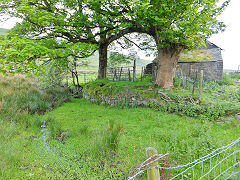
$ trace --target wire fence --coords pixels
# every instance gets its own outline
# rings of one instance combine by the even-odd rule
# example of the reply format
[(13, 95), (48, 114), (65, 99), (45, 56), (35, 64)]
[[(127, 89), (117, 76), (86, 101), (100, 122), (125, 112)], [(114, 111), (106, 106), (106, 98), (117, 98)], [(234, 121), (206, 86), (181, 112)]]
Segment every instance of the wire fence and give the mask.
[[(166, 163), (168, 154), (163, 155), (161, 154), (155, 155), (149, 158), (145, 161), (139, 165), (133, 170), (128, 178), (130, 180), (136, 179), (139, 176), (148, 170), (155, 168), (159, 168), (160, 172), (161, 179), (171, 179), (169, 180), (178, 179), (188, 179), (195, 180), (199, 179), (200, 180), (204, 179), (213, 180), (221, 179), (236, 180), (240, 180), (240, 138), (235, 141), (227, 145), (217, 149), (213, 151), (209, 154), (205, 156), (184, 165), (180, 165), (174, 166), (170, 165), (170, 163)], [(157, 162), (159, 162), (159, 164), (155, 166), (152, 165)]]

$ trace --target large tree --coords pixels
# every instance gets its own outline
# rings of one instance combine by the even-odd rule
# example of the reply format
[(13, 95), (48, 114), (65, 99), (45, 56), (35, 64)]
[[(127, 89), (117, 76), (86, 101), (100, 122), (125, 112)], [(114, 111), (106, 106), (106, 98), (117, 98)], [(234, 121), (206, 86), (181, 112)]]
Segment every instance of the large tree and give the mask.
[(145, 33), (151, 35), (155, 40), (158, 52), (159, 66), (156, 84), (170, 89), (173, 84), (173, 78), (175, 74), (176, 64), (180, 54), (183, 49), (193, 49), (203, 45), (208, 37), (224, 28), (224, 24), (218, 21), (217, 17), (227, 5), (229, 1), (224, 2), (219, 8), (217, 5), (218, 0), (132, 0), (130, 1), (124, 0), (47, 0), (2, 0), (0, 4), (1, 12), (23, 19), (23, 21), (19, 27), (18, 34), (32, 40), (60, 38), (66, 41), (66, 43), (91, 43), (99, 46), (99, 78), (106, 78), (107, 56), (107, 48), (110, 43), (126, 34), (133, 32)]
[[(0, 11), (2, 15), (9, 15), (9, 16), (21, 18), (22, 22), (18, 24), (12, 32), (20, 39), (22, 38), (25, 42), (31, 40), (31, 42), (35, 41), (55, 41), (54, 44), (60, 44), (55, 42), (64, 42), (64, 48), (74, 46), (77, 44), (86, 43), (96, 45), (99, 52), (99, 78), (106, 78), (107, 58), (107, 48), (113, 41), (128, 33), (136, 31), (134, 26), (128, 22), (123, 21), (124, 17), (128, 15), (128, 2), (123, 0), (124, 1), (94, 0), (19, 0), (2, 0), (0, 3)], [(55, 55), (59, 57), (59, 53)], [(73, 53), (68, 54), (73, 56)]]
[(225, 27), (224, 23), (218, 20), (217, 18), (223, 11), (225, 7), (229, 4), (229, 0), (219, 5), (219, 0), (135, 0), (130, 2), (129, 7), (131, 7), (125, 20), (126, 21), (133, 24), (138, 28), (137, 32), (145, 33), (151, 36), (155, 40), (158, 56), (158, 72), (155, 84), (170, 89), (173, 85), (173, 79), (175, 75), (177, 61), (178, 61), (180, 54), (184, 49), (188, 50), (192, 50), (205, 45), (206, 41), (211, 35), (223, 30)]

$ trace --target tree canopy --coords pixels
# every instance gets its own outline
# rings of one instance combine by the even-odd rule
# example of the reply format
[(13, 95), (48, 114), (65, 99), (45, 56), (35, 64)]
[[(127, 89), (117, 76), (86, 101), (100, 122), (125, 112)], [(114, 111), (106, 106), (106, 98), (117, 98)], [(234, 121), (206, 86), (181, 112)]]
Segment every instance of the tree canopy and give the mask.
[[(38, 1), (34, 0), (25, 0), (21, 1), (17, 0), (3, 0), (0, 4), (1, 14), (7, 14), (11, 16), (17, 17), (22, 19), (22, 22), (17, 25), (12, 31), (15, 35), (15, 37), (11, 36), (8, 42), (4, 41), (6, 45), (9, 41), (10, 45), (16, 36), (20, 42), (21, 41), (29, 45), (33, 43), (35, 47), (40, 45), (45, 51), (44, 46), (49, 50), (49, 46), (53, 46), (50, 49), (61, 49), (61, 51), (56, 51), (55, 55), (60, 59), (60, 57), (64, 58), (68, 55), (72, 55), (79, 56), (78, 52), (70, 53), (71, 49), (75, 47), (86, 47), (86, 43), (92, 45), (98, 49), (100, 54), (99, 67), (100, 72), (99, 77), (104, 78), (106, 74), (107, 60), (107, 49), (110, 43), (122, 36), (122, 35), (132, 31), (123, 20), (127, 12), (124, 6), (125, 2), (121, 4), (117, 1), (106, 1), (67, 0), (42, 0)], [(83, 48), (83, 50), (79, 50), (81, 55), (86, 49)], [(16, 49), (21, 57), (21, 52), (17, 47)], [(50, 57), (54, 56), (53, 52)], [(13, 58), (16, 56), (9, 55)], [(18, 66), (19, 70), (22, 67)], [(89, 53), (85, 53), (86, 56)]]
[[(218, 6), (218, 0), (133, 0), (129, 1), (125, 0), (38, 0), (2, 0), (0, 4), (1, 14), (8, 14), (8, 15), (21, 18), (23, 21), (15, 27), (14, 34), (26, 42), (30, 41), (36, 45), (40, 43), (42, 47), (46, 46), (49, 49), (54, 48), (54, 44), (57, 45), (56, 49), (64, 43), (61, 53), (56, 53), (56, 56), (64, 57), (67, 55), (73, 55), (71, 48), (83, 46), (83, 43), (87, 43), (82, 47), (87, 47), (86, 44), (90, 45), (95, 45), (92, 51), (99, 50), (99, 78), (105, 78), (107, 65), (107, 47), (114, 41), (129, 33), (135, 32), (148, 34), (154, 38), (158, 52), (159, 67), (156, 84), (168, 88), (172, 86), (173, 79), (177, 60), (183, 49), (193, 49), (203, 45), (211, 35), (225, 29), (225, 25), (216, 18), (224, 11), (230, 0), (225, 1), (222, 5)], [(79, 56), (78, 52), (74, 51), (74, 55)], [(51, 43), (51, 48), (48, 47)], [(7, 62), (12, 63), (6, 59)]]

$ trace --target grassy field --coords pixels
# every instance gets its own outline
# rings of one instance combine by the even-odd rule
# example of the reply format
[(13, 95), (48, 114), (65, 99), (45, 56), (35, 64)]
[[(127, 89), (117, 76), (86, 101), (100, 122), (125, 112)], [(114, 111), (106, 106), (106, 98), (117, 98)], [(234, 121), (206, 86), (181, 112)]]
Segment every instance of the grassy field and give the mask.
[[(1, 109), (0, 120), (0, 179), (122, 179), (126, 178), (134, 167), (145, 160), (145, 149), (148, 147), (154, 147), (162, 154), (169, 153), (168, 162), (174, 165), (187, 163), (237, 139), (240, 133), (239, 121), (235, 118), (228, 118), (228, 120), (210, 121), (200, 118), (192, 118), (188, 116), (158, 111), (148, 108), (129, 108), (125, 106), (112, 107), (89, 102), (82, 99), (80, 100), (76, 99), (69, 102), (69, 98), (64, 90), (40, 90), (37, 83), (31, 79), (27, 79), (22, 76), (15, 77), (0, 77), (0, 105)], [(143, 174), (139, 179), (145, 179), (147, 174)], [(120, 82), (119, 85), (126, 85), (128, 82)], [(182, 95), (189, 94), (186, 90)], [(144, 87), (138, 83), (138, 87)]]

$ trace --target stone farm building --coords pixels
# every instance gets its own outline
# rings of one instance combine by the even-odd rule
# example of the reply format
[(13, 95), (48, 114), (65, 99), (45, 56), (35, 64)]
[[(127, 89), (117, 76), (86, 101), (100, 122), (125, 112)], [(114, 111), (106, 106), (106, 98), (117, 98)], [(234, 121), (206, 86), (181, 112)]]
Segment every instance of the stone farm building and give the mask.
[[(178, 62), (178, 67), (176, 72), (181, 73), (185, 76), (192, 77), (192, 78), (196, 76), (196, 73), (198, 73), (202, 70), (203, 70), (205, 79), (214, 80), (222, 80), (223, 72), (223, 61), (221, 51), (222, 49), (216, 45), (210, 42), (206, 43), (206, 47), (202, 47), (192, 52), (186, 52), (182, 54)], [(152, 74), (152, 66), (158, 65), (154, 62), (147, 65), (145, 73), (148, 74)]]

